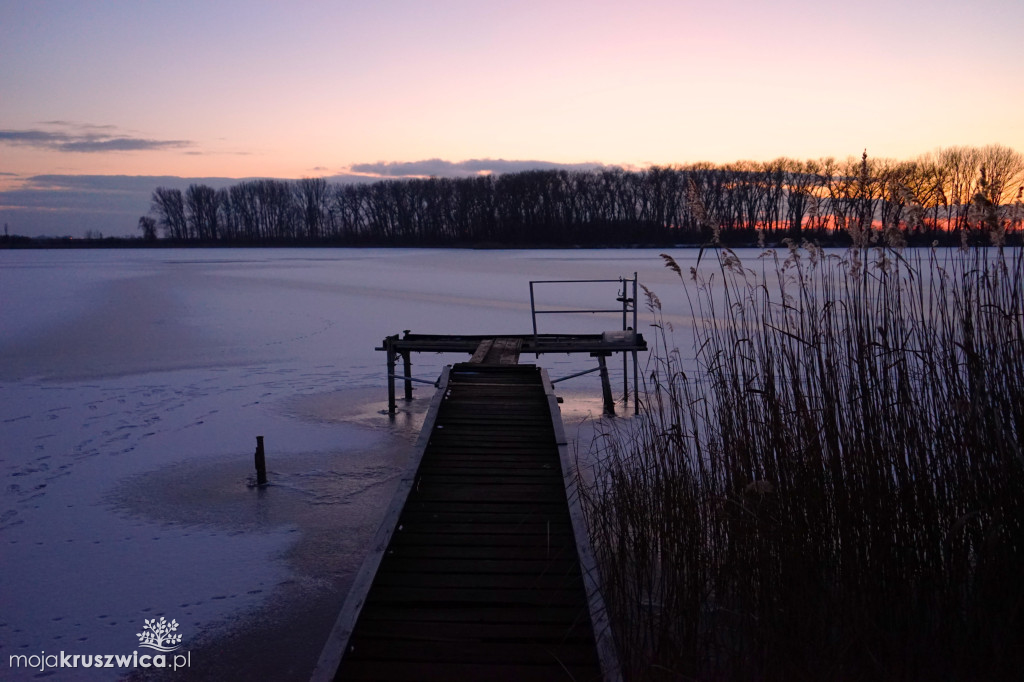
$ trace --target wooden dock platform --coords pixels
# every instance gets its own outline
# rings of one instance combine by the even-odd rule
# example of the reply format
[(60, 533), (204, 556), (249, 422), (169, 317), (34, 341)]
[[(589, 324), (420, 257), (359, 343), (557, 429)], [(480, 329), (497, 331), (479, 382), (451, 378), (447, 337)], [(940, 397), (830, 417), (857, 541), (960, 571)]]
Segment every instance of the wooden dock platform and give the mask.
[[(619, 680), (619, 670), (595, 576), (594, 562), (578, 503), (557, 401), (546, 372), (534, 365), (462, 363), (446, 370), (428, 413), (413, 459), (326, 645), (313, 678), (318, 682), (329, 680), (488, 680)], [(508, 357), (509, 343), (503, 340), (497, 357)], [(477, 360), (486, 360), (492, 348), (487, 348)]]
[[(413, 334), (407, 329), (402, 336), (396, 335), (386, 337), (377, 350), (387, 352), (388, 402), (389, 413), (396, 413), (396, 380), (404, 381), (405, 400), (412, 400), (412, 382), (431, 383), (411, 376), (411, 355), (415, 352), (442, 353), (465, 353), (473, 355), (471, 362), (481, 362), (487, 364), (516, 364), (520, 354), (562, 354), (586, 353), (598, 359), (598, 366), (591, 371), (601, 371), (606, 413), (614, 412), (605, 358), (615, 353), (623, 353), (623, 396), (628, 399), (629, 391), (625, 354), (632, 354), (634, 392), (638, 385), (637, 368), (637, 352), (647, 350), (646, 342), (641, 334), (630, 328), (596, 334), (549, 334), (481, 335)], [(399, 356), (403, 362), (403, 375), (396, 374), (396, 366)], [(638, 405), (634, 396), (634, 409)]]

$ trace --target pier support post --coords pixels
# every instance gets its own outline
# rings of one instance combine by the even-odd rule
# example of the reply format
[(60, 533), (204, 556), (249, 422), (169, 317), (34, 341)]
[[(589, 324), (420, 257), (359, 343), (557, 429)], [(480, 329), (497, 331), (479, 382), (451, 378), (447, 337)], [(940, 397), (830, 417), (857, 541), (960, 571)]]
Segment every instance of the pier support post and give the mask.
[(402, 354), (403, 360), (404, 382), (404, 396), (406, 401), (410, 401), (414, 398), (412, 394), (413, 388), (411, 379), (411, 351), (406, 351)]
[(395, 377), (396, 355), (393, 342), (399, 337), (397, 335), (387, 337), (384, 341), (384, 345), (387, 357), (386, 361), (387, 367), (388, 389), (388, 409), (389, 415), (394, 416), (397, 408), (396, 402), (395, 383)]
[(614, 403), (607, 366), (605, 354), (595, 354), (598, 360), (602, 387), (604, 410), (605, 415), (615, 415)]
[(257, 445), (255, 453), (255, 465), (257, 477), (257, 485), (262, 486), (267, 484), (267, 477), (264, 444), (264, 436), (257, 436)]

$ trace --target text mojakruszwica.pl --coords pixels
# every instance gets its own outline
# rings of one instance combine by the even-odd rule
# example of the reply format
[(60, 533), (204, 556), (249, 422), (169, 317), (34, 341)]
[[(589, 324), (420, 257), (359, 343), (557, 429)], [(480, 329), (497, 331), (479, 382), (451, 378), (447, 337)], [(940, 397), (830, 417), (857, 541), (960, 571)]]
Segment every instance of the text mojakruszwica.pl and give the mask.
[(44, 651), (39, 654), (9, 655), (9, 667), (14, 668), (37, 669), (42, 672), (49, 670), (65, 668), (168, 668), (174, 670), (191, 667), (191, 653), (187, 652), (170, 656), (163, 654), (139, 654), (136, 650), (127, 655), (109, 654), (69, 654), (62, 652), (47, 655)]

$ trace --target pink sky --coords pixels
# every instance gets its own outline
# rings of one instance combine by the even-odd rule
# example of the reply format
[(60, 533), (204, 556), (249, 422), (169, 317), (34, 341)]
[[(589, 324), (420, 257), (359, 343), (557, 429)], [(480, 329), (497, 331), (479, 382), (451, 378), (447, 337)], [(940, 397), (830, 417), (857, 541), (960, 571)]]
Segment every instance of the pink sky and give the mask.
[(1023, 3), (1009, 0), (826, 3), (795, 0), (756, 2), (417, 2), (390, 0), (370, 2), (60, 2), (0, 0), (0, 188), (13, 189), (37, 175), (136, 175), (200, 177), (295, 177), (343, 174), (355, 163), (495, 159), (630, 165), (859, 155), (866, 147), (873, 156), (909, 158), (940, 147), (997, 143), (1024, 150)]

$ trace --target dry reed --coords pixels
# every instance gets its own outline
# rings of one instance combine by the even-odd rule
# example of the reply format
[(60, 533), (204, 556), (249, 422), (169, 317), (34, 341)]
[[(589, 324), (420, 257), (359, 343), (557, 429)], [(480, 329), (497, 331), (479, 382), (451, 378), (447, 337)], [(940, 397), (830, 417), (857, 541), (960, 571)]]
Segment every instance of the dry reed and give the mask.
[(669, 255), (665, 263), (680, 276), (694, 315), (697, 371), (688, 373), (661, 320), (661, 303), (653, 292), (645, 291), (657, 332), (641, 415), (601, 434), (585, 505), (626, 678), (637, 680), (1017, 680), (1024, 667), (1024, 371), (1024, 256), (1020, 250), (987, 249), (905, 252), (888, 248), (852, 249), (841, 257), (807, 245), (761, 257), (759, 273), (745, 267), (728, 248), (718, 251), (717, 286), (687, 276)]

